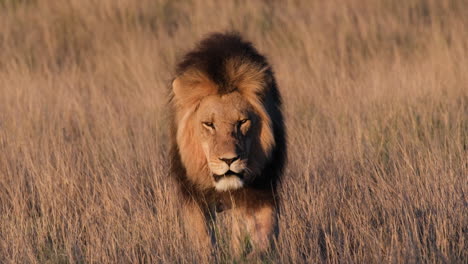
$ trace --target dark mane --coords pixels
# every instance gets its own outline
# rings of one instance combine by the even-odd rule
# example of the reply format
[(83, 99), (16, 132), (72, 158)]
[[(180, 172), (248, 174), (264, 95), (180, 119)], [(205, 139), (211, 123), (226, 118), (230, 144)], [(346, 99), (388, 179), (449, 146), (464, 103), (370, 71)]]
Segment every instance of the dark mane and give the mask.
[(180, 63), (176, 66), (176, 74), (179, 75), (190, 69), (196, 69), (203, 72), (207, 76), (219, 87), (219, 93), (222, 94), (231, 92), (236, 87), (230, 87), (228, 77), (226, 74), (224, 65), (227, 60), (231, 58), (237, 58), (243, 61), (255, 64), (262, 68), (268, 66), (266, 58), (259, 54), (250, 42), (243, 40), (238, 33), (228, 33), (224, 34), (220, 33), (213, 33), (201, 41), (194, 50), (186, 54)]

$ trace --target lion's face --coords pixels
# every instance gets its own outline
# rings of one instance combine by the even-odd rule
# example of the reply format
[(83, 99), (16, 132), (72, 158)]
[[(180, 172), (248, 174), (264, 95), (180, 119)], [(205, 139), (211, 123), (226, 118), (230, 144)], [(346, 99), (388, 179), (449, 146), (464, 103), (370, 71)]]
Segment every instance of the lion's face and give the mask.
[(226, 62), (226, 73), (230, 81), (225, 84), (231, 87), (229, 91), (220, 92), (222, 87), (214, 82), (203, 73), (197, 70), (188, 70), (173, 80), (172, 87), (173, 95), (172, 102), (175, 110), (174, 119), (176, 128), (175, 135), (177, 149), (188, 180), (198, 188), (203, 189), (214, 188), (219, 191), (234, 190), (250, 184), (269, 175), (263, 175), (262, 172), (270, 158), (276, 145), (270, 111), (275, 111), (273, 95), (268, 93), (267, 80), (264, 75), (266, 70), (255, 64), (250, 65), (242, 61), (231, 60)]
[(212, 175), (215, 188), (219, 191), (233, 190), (242, 187), (245, 179), (248, 175), (249, 171), (248, 167), (250, 150), (256, 127), (257, 118), (250, 104), (237, 92), (223, 95), (212, 95), (205, 98), (201, 101), (196, 116), (196, 132), (200, 141), (210, 171)]

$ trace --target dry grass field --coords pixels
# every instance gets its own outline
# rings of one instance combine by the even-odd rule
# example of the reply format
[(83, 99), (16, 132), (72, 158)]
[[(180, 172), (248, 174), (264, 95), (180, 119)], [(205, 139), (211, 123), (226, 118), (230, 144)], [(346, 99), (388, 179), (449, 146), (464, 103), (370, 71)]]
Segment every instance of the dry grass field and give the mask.
[[(411, 0), (291, 1), (141, 0), (0, 0), (0, 263), (191, 263), (200, 260), (184, 237), (168, 169), (167, 150), (166, 97), (176, 61), (206, 34), (216, 31), (237, 30), (254, 43), (272, 64), (284, 99), (289, 145), (289, 159), (281, 189), (280, 233), (274, 250), (262, 261), (266, 263), (467, 263), (468, 254), (468, 2), (464, 0)], [(233, 260), (222, 242), (215, 255), (218, 262), (229, 263)]]

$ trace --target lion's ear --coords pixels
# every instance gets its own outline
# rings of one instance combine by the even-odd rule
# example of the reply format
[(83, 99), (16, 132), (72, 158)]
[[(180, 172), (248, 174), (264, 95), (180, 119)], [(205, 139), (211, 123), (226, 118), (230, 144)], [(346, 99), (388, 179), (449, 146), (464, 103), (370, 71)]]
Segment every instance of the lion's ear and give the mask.
[(203, 97), (199, 88), (196, 83), (192, 83), (186, 80), (187, 79), (180, 76), (173, 80), (172, 85), (172, 90), (174, 97), (176, 103), (182, 108), (190, 108), (197, 104)]
[(179, 78), (175, 78), (172, 83), (172, 89), (174, 94), (176, 98), (180, 97), (183, 93), (183, 86), (182, 82)]
[(187, 72), (175, 78), (172, 83), (172, 88), (174, 97), (178, 103), (184, 106), (191, 106), (196, 104), (205, 97), (212, 94), (215, 94), (217, 90), (216, 85), (208, 78), (203, 74), (194, 70), (193, 72)]

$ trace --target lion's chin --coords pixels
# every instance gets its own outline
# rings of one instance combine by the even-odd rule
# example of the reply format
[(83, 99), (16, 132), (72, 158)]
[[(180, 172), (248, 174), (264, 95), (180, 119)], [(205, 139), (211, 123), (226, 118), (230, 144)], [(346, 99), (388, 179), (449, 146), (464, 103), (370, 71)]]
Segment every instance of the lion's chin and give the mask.
[(239, 177), (235, 176), (228, 176), (222, 178), (216, 182), (215, 183), (215, 187), (216, 191), (222, 192), (224, 191), (235, 190), (240, 188), (243, 187), (243, 182)]

